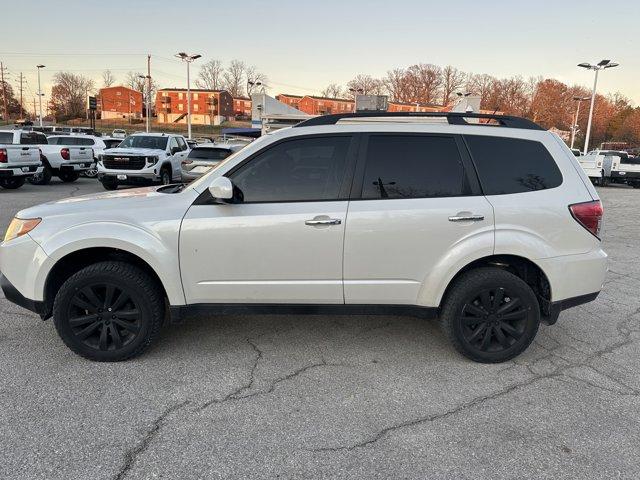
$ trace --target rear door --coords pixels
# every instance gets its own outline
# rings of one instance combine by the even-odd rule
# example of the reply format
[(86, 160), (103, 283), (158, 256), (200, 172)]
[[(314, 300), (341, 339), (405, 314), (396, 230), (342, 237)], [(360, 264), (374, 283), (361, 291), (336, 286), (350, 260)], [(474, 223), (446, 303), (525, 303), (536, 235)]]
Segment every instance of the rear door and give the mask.
[(351, 304), (425, 304), (421, 290), (428, 276), (450, 262), (449, 256), (466, 239), (475, 237), (474, 252), (490, 255), (493, 251), (493, 209), (480, 193), (478, 183), (466, 151), (462, 149), (461, 139), (452, 135), (404, 134), (368, 134), (360, 155), (352, 199), (349, 208), (345, 235), (344, 276), (345, 302)]

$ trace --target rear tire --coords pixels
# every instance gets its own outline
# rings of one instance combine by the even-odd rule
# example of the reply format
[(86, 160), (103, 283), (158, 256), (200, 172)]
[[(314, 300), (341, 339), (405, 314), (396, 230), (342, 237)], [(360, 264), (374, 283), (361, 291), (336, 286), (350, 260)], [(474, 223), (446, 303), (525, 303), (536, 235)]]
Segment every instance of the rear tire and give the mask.
[(441, 314), (441, 327), (457, 351), (473, 361), (484, 363), (497, 363), (512, 359), (524, 351), (534, 339), (540, 323), (540, 313), (538, 301), (532, 289), (521, 279), (512, 273), (496, 268), (479, 268), (463, 274), (455, 281), (447, 295)]
[(117, 261), (105, 261), (88, 266), (68, 278), (57, 293), (54, 303), (53, 312), (55, 328), (63, 341), (73, 352), (90, 360), (110, 362), (127, 360), (139, 355), (149, 347), (158, 336), (164, 317), (164, 301), (160, 286), (150, 275), (133, 265)]
[(78, 179), (80, 175), (79, 172), (71, 171), (73, 172), (63, 172), (61, 171), (58, 175), (58, 176), (62, 181), (66, 183), (70, 183), (74, 182)]
[(24, 176), (20, 176), (18, 177), (0, 178), (0, 187), (7, 189), (17, 189), (23, 186), (26, 180)]
[(105, 190), (109, 190), (110, 191), (115, 190), (118, 188), (118, 184), (117, 180), (110, 179), (109, 177), (105, 177), (101, 179), (100, 180), (100, 181), (103, 186)]
[(36, 185), (45, 185), (49, 184), (53, 175), (51, 168), (46, 164), (43, 171), (39, 174), (31, 176), (28, 180), (31, 184)]
[(167, 185), (171, 184), (172, 180), (171, 171), (168, 167), (163, 167), (161, 171), (160, 179), (160, 183), (163, 185)]

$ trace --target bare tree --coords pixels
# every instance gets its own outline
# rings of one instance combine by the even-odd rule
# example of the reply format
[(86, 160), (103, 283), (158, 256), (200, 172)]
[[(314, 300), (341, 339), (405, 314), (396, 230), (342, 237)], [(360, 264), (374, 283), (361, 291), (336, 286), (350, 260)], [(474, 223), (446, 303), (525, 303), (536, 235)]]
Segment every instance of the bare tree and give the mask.
[(199, 88), (205, 89), (218, 90), (223, 88), (223, 79), (224, 69), (221, 61), (213, 59), (202, 65), (199, 71), (198, 77), (195, 82), (196, 86)]
[(108, 87), (112, 86), (115, 82), (115, 78), (110, 70), (107, 69), (102, 72), (102, 75), (103, 87)]
[(344, 93), (349, 97), (353, 98), (356, 94), (373, 95), (379, 95), (384, 93), (384, 85), (381, 80), (374, 78), (369, 75), (358, 74), (356, 77), (347, 83), (347, 92)]
[(409, 101), (431, 104), (436, 102), (439, 97), (443, 81), (442, 76), (442, 69), (436, 65), (428, 64), (418, 64), (408, 67), (406, 74), (409, 91)]
[(259, 89), (264, 91), (267, 87), (268, 79), (266, 75), (258, 71), (255, 66), (250, 66), (245, 68), (245, 75), (247, 83), (247, 96), (252, 96), (250, 95)]
[(223, 76), (224, 80), (224, 87), (233, 97), (242, 96), (244, 93), (244, 87), (245, 73), (247, 68), (245, 63), (239, 60), (232, 60), (229, 66), (225, 71)]
[(467, 75), (463, 72), (454, 67), (449, 65), (442, 69), (442, 104), (446, 106), (450, 103), (452, 94), (465, 85)]
[(146, 87), (146, 78), (140, 78), (146, 76), (139, 72), (129, 71), (126, 75), (125, 80), (125, 84), (130, 88), (137, 91), (144, 92)]
[(490, 104), (490, 95), (494, 84), (497, 80), (489, 74), (470, 74), (467, 78), (466, 90), (468, 92), (481, 97), (481, 109), (495, 109), (495, 105)]
[(330, 83), (326, 88), (321, 91), (321, 96), (329, 98), (342, 98), (344, 94), (343, 90), (341, 86), (335, 83)]
[(405, 70), (401, 68), (397, 68), (389, 71), (382, 81), (386, 90), (390, 96), (390, 100), (398, 102), (407, 102), (408, 100), (407, 76)]
[(53, 76), (54, 83), (52, 90), (50, 102), (52, 112), (56, 118), (75, 118), (84, 116), (87, 95), (91, 93), (95, 90), (95, 84), (93, 80), (85, 77), (68, 72), (58, 72)]

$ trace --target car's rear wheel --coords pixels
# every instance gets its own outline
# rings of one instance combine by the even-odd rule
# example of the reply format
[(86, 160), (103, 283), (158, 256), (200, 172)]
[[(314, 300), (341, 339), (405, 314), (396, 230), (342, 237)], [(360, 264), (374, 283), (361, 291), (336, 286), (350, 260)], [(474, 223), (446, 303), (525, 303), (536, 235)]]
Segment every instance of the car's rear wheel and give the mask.
[(19, 188), (24, 185), (26, 179), (23, 175), (18, 177), (0, 178), (0, 187), (7, 189), (15, 189)]
[(512, 273), (496, 268), (480, 268), (461, 275), (452, 286), (445, 300), (441, 315), (441, 324), (444, 332), (458, 351), (472, 360), (483, 363), (495, 363), (510, 360), (524, 351), (534, 339), (540, 322), (539, 304), (533, 291), (524, 281)]
[(73, 171), (61, 171), (58, 176), (63, 182), (67, 183), (71, 183), (77, 180), (78, 180), (79, 176), (80, 176), (79, 172)]
[(140, 354), (150, 346), (157, 336), (163, 321), (164, 300), (157, 282), (141, 269), (127, 263), (115, 261), (107, 261), (91, 265), (74, 274), (62, 285), (55, 298), (53, 312), (55, 326), (64, 343), (74, 352), (86, 358), (97, 361), (120, 361), (132, 358)]
[(32, 176), (28, 180), (31, 184), (36, 185), (46, 185), (50, 183), (53, 173), (51, 169), (48, 165), (45, 165), (43, 171)]
[(103, 177), (100, 181), (104, 188), (104, 189), (109, 190), (116, 190), (118, 187), (118, 181), (109, 177)]

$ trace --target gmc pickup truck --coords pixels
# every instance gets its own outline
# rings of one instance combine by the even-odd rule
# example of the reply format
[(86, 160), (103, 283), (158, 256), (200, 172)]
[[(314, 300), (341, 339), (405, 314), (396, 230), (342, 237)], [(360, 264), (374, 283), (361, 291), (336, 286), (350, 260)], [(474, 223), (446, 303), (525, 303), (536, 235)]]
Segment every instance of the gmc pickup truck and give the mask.
[(19, 188), (24, 184), (26, 179), (34, 175), (42, 172), (43, 168), (41, 161), (41, 153), (38, 147), (30, 144), (30, 133), (25, 133), (12, 131), (0, 131), (0, 187), (7, 189), (15, 189)]
[[(58, 136), (53, 136), (47, 137), (43, 134), (38, 132), (32, 132), (33, 135), (37, 136), (37, 141), (42, 153), (43, 172), (29, 179), (30, 183), (37, 185), (43, 185), (48, 184), (54, 175), (64, 182), (73, 182), (77, 180), (81, 173), (90, 169), (94, 162), (94, 154), (91, 146), (84, 146), (78, 142), (68, 145), (61, 145), (57, 140)], [(79, 139), (84, 135), (78, 135)]]

